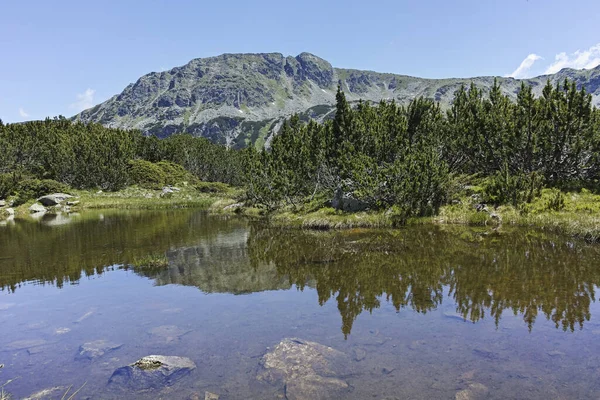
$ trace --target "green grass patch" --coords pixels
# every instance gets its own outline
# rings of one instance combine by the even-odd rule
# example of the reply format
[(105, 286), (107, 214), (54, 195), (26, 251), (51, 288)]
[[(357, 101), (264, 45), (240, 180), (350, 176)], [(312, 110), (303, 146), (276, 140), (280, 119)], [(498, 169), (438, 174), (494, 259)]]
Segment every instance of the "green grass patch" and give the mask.
[(294, 227), (306, 229), (315, 229), (319, 230), (340, 229), (369, 228), (381, 228), (393, 226), (393, 219), (383, 212), (368, 211), (353, 213), (347, 213), (335, 210), (332, 208), (323, 208), (316, 211), (305, 213), (296, 213), (288, 211), (277, 213), (270, 216), (270, 222), (276, 226)]
[[(502, 224), (515, 226), (530, 227), (550, 232), (564, 234), (594, 242), (600, 242), (600, 196), (583, 189), (579, 192), (560, 192), (554, 189), (544, 189), (539, 197), (517, 209), (511, 206), (502, 206), (490, 210), (501, 218)], [(476, 211), (474, 202), (470, 196), (460, 199), (460, 204), (448, 205), (441, 208), (439, 215), (432, 220), (436, 223), (447, 224), (460, 224), (476, 226), (485, 225), (496, 225), (500, 222), (491, 218), (489, 213)]]
[(266, 124), (266, 125), (261, 128), (260, 128), (258, 136), (254, 144), (255, 148), (259, 151), (263, 149), (266, 141), (266, 139), (269, 133), (269, 129), (271, 128), (272, 124)]

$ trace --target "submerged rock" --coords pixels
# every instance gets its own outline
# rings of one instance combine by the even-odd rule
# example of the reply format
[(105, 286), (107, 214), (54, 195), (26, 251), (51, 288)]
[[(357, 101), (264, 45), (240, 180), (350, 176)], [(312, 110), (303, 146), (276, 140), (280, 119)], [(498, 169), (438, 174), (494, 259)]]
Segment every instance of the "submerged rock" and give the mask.
[(189, 358), (173, 356), (150, 355), (143, 358), (130, 365), (117, 369), (113, 374), (108, 382), (110, 386), (133, 390), (156, 389), (172, 385), (195, 369), (197, 365)]
[(205, 392), (204, 400), (219, 400), (219, 395), (209, 392)]
[(37, 199), (41, 204), (47, 207), (55, 206), (63, 202), (68, 199), (73, 198), (73, 196), (67, 194), (61, 193), (54, 193), (56, 194), (52, 194), (44, 196), (43, 196)]
[(270, 352), (264, 355), (260, 363), (264, 370), (257, 376), (257, 380), (267, 382), (271, 384), (279, 384), (285, 387), (286, 398), (290, 400), (308, 399), (315, 400), (320, 399), (339, 398), (343, 397), (343, 393), (350, 389), (348, 383), (340, 378), (349, 374), (350, 358), (342, 352), (320, 344), (295, 338), (287, 338), (282, 341)]
[(354, 354), (354, 360), (357, 361), (362, 361), (366, 356), (366, 352), (364, 349), (360, 348), (355, 348), (353, 352)]
[[(28, 397), (21, 400), (39, 400), (53, 398), (64, 398), (63, 394), (64, 394), (68, 387), (60, 386), (48, 388), (33, 393)], [(56, 397), (50, 397), (54, 395)]]
[(473, 383), (469, 384), (468, 388), (460, 391), (456, 393), (455, 398), (457, 400), (476, 400), (488, 398), (487, 397), (489, 390), (485, 385), (478, 383)]
[(14, 303), (0, 303), (0, 311), (8, 310), (8, 309), (13, 307), (16, 304)]
[(12, 351), (21, 350), (25, 350), (32, 351), (32, 349), (42, 346), (48, 343), (46, 340), (40, 339), (35, 339), (31, 340), (20, 340), (12, 342), (7, 345), (5, 349)]
[(82, 315), (82, 316), (75, 321), (74, 322), (75, 324), (80, 323), (85, 320), (92, 316), (95, 312), (96, 311), (95, 309), (91, 309), (91, 310)]
[(121, 344), (113, 343), (105, 340), (96, 340), (98, 341), (89, 342), (82, 344), (79, 349), (78, 353), (75, 358), (77, 360), (93, 360), (97, 358), (102, 356), (108, 352), (118, 349), (123, 346)]
[(187, 329), (183, 329), (174, 325), (161, 325), (163, 326), (156, 327), (149, 330), (149, 334), (158, 338), (162, 339), (166, 341), (166, 343), (170, 343), (178, 339), (184, 335), (192, 331), (193, 330)]

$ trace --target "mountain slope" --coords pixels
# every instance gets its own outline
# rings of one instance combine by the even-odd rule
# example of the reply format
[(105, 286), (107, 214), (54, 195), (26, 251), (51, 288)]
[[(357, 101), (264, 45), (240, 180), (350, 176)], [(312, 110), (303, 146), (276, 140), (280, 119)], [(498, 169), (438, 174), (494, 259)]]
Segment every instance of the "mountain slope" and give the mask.
[[(251, 144), (262, 147), (279, 128), (283, 120), (296, 112), (304, 118), (324, 119), (330, 116), (334, 108), (338, 80), (350, 101), (366, 100), (375, 101), (394, 99), (398, 102), (405, 103), (418, 96), (431, 98), (446, 106), (451, 103), (454, 93), (461, 85), (468, 85), (472, 82), (484, 89), (492, 87), (494, 77), (481, 77), (458, 79), (427, 79), (377, 72), (335, 68), (328, 62), (312, 54), (303, 53), (294, 58), (277, 53), (262, 54), (226, 54), (215, 57), (191, 60), (188, 64), (164, 72), (147, 74), (125, 88), (123, 92), (92, 108), (84, 111), (73, 118), (86, 122), (98, 122), (110, 127), (135, 128), (163, 138), (177, 132), (186, 132), (234, 147), (241, 147)], [(590, 70), (565, 69), (554, 75), (542, 76), (525, 80), (539, 96), (548, 78), (554, 83), (569, 78), (586, 87), (593, 95), (595, 104), (600, 106), (600, 66)], [(515, 98), (522, 81), (511, 78), (498, 78), (503, 91)]]

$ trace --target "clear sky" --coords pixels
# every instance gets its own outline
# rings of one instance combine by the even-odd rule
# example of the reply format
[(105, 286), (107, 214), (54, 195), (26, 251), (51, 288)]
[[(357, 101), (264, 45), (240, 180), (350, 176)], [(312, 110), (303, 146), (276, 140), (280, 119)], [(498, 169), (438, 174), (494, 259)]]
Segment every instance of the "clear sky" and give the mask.
[(59, 115), (70, 116), (107, 99), (144, 74), (184, 64), (194, 58), (241, 52), (278, 52), (292, 56), (307, 51), (326, 59), (336, 66), (435, 78), (492, 75), (534, 76), (565, 67), (591, 67), (600, 63), (600, 0), (427, 0), (353, 1), (304, 0), (294, 1), (268, 0), (188, 0), (111, 0), (93, 1), (71, 0), (0, 0), (0, 116), (6, 123)]

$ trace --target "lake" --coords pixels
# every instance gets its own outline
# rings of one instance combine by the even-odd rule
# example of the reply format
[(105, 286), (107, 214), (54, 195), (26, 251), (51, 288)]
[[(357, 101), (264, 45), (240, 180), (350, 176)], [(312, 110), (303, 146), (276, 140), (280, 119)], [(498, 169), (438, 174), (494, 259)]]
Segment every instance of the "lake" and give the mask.
[[(395, 230), (357, 230), (321, 232), (271, 228), (262, 223), (226, 216), (213, 216), (194, 210), (165, 211), (109, 211), (4, 222), (0, 228), (0, 383), (15, 398), (61, 399), (68, 388), (74, 399), (348, 399), (567, 399), (600, 397), (600, 309), (594, 298), (600, 281), (600, 246), (540, 231), (502, 227), (498, 229), (424, 225)], [(144, 259), (164, 259), (168, 265), (144, 266)], [(150, 355), (168, 356), (160, 358), (139, 360)]]

